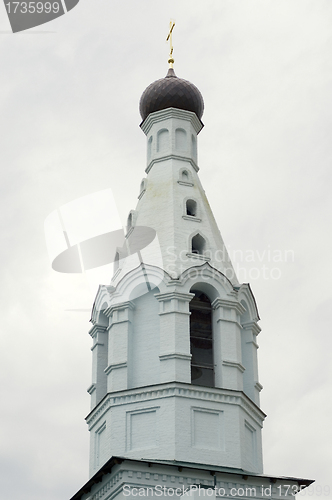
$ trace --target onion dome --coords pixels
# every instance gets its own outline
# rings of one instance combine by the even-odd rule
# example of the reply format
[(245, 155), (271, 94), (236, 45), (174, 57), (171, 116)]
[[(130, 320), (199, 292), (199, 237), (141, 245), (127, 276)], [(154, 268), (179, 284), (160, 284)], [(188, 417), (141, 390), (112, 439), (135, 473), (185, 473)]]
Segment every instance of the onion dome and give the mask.
[(173, 68), (169, 68), (166, 77), (158, 80), (149, 85), (143, 93), (141, 97), (139, 106), (141, 116), (143, 121), (147, 118), (149, 114), (158, 111), (172, 107), (193, 112), (201, 119), (204, 108), (204, 102), (201, 94), (197, 87), (188, 81), (177, 77), (174, 72)]

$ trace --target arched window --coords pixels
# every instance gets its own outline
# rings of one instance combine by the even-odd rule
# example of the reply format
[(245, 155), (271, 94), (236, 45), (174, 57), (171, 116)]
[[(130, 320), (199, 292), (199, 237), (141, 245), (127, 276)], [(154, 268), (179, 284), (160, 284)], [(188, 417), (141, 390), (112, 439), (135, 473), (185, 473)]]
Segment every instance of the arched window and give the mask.
[(204, 254), (205, 246), (205, 240), (199, 233), (192, 238), (191, 252), (194, 253), (202, 255)]
[(196, 216), (197, 214), (197, 205), (196, 201), (190, 199), (186, 201), (186, 215), (191, 216)]
[(190, 346), (192, 358), (191, 361), (191, 382), (196, 385), (214, 387), (214, 372), (213, 349), (212, 320), (212, 307), (209, 298), (202, 292), (198, 291), (194, 291), (195, 295), (189, 304), (190, 316)]

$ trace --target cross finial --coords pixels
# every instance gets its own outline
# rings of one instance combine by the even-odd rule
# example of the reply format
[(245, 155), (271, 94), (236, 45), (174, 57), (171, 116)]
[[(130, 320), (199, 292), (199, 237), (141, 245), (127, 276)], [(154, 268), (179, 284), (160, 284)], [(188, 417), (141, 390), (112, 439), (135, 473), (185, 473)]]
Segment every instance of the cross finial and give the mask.
[(170, 26), (168, 35), (166, 41), (169, 41), (170, 43), (170, 52), (168, 61), (170, 69), (171, 68), (173, 68), (174, 59), (173, 58), (173, 53), (172, 36), (172, 32), (175, 26), (175, 22), (171, 20), (170, 22)]

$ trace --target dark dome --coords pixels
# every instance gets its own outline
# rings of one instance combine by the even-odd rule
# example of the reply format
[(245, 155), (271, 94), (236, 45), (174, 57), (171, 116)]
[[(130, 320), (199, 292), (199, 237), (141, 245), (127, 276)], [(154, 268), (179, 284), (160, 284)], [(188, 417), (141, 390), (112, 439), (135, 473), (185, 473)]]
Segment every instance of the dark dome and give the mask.
[(170, 68), (165, 78), (160, 79), (149, 85), (143, 93), (141, 97), (139, 107), (143, 122), (150, 113), (165, 109), (172, 107), (189, 111), (196, 113), (197, 116), (200, 120), (203, 114), (204, 106), (202, 95), (195, 85), (186, 80), (176, 77), (174, 70)]

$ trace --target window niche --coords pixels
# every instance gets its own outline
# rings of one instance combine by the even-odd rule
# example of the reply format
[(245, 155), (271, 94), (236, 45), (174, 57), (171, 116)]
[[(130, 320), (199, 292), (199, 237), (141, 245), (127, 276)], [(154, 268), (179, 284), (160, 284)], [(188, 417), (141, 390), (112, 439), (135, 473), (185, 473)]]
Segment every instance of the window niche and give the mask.
[(186, 169), (182, 169), (179, 173), (179, 178), (178, 182), (179, 184), (192, 187), (195, 184), (193, 184), (191, 172)]
[(175, 131), (175, 146), (176, 150), (184, 152), (187, 148), (187, 134), (185, 130), (181, 128), (177, 128)]
[(169, 147), (169, 131), (166, 129), (162, 129), (158, 132), (157, 137), (157, 151), (158, 153), (167, 151), (167, 150)]
[(214, 374), (213, 345), (212, 318), (212, 308), (210, 300), (202, 291), (192, 290), (195, 295), (189, 304), (190, 318), (190, 348), (192, 357), (191, 362), (191, 383), (200, 386), (215, 387)]
[(199, 234), (194, 235), (191, 242), (191, 253), (200, 255), (204, 255), (204, 251), (206, 246), (206, 242), (204, 238)]

